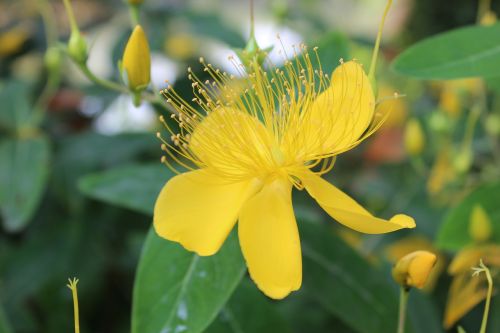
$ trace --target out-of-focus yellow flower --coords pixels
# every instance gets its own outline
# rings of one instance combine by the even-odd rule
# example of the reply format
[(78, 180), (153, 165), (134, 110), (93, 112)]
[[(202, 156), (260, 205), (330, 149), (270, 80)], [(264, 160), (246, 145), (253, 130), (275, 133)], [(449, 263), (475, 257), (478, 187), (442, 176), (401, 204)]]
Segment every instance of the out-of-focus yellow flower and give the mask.
[(444, 271), (446, 263), (446, 259), (433, 245), (428, 239), (422, 236), (417, 235), (403, 238), (391, 244), (385, 248), (385, 253), (389, 261), (394, 264), (402, 257), (409, 253), (420, 250), (424, 250), (436, 254), (437, 258), (436, 263), (429, 276), (423, 290), (429, 292), (433, 290), (439, 278), (440, 274)]
[(450, 156), (450, 146), (444, 146), (437, 155), (436, 159), (432, 168), (430, 174), (427, 184), (427, 190), (431, 195), (435, 195), (442, 191), (445, 186), (455, 179), (456, 175), (455, 169), (452, 163)]
[(193, 36), (185, 33), (181, 33), (170, 36), (165, 40), (164, 45), (164, 49), (167, 55), (175, 59), (186, 60), (192, 58), (195, 54), (199, 47), (199, 40)]
[(143, 3), (145, 1), (143, 0), (127, 0), (128, 3), (132, 5), (139, 5)]
[[(162, 149), (173, 159), (192, 170), (174, 177), (165, 184), (156, 202), (154, 212), (154, 228), (161, 237), (181, 244), (187, 249), (204, 256), (216, 253), (237, 221), (240, 245), (252, 279), (265, 294), (276, 299), (284, 298), (291, 292), (300, 288), (302, 279), (302, 267), (300, 241), (292, 205), (291, 195), (293, 187), (306, 190), (328, 214), (346, 226), (360, 232), (379, 234), (416, 226), (414, 220), (409, 216), (398, 214), (388, 220), (375, 217), (353, 199), (320, 176), (333, 168), (336, 156), (356, 146), (379, 126), (381, 117), (375, 117), (375, 101), (370, 82), (361, 65), (354, 61), (342, 63), (331, 75), (313, 66), (310, 51), (301, 45), (301, 53), (286, 62), (283, 69), (275, 68), (265, 69), (256, 61), (247, 66), (246, 87), (242, 94), (231, 89), (234, 77), (215, 68), (201, 59), (210, 81), (200, 79), (189, 69), (189, 75), (195, 95), (191, 106), (170, 87), (163, 91), (167, 101), (177, 112), (173, 117), (181, 129), (181, 133), (164, 119), (159, 118), (172, 135), (168, 141), (158, 134), (163, 143)], [(233, 58), (229, 58), (237, 68), (244, 68)], [(170, 167), (175, 168), (165, 157), (161, 160)]]
[(420, 124), (418, 120), (413, 118), (407, 122), (405, 130), (405, 136), (404, 138), (406, 151), (413, 156), (417, 156), (421, 154), (424, 148), (425, 144), (425, 135)]
[(488, 266), (495, 267), (500, 267), (500, 245), (494, 244), (487, 244), (483, 245), (477, 245), (469, 247), (461, 251), (455, 256), (453, 260), (450, 264), (448, 268), (448, 273), (452, 275), (456, 275), (465, 272), (469, 272), (471, 267), (475, 265), (482, 259), (484, 263)]
[(497, 21), (497, 17), (496, 13), (490, 10), (489, 10), (481, 17), (480, 21), (480, 25), (487, 26), (489, 26), (495, 24)]
[(150, 81), (151, 63), (149, 47), (147, 38), (141, 26), (137, 25), (134, 29), (127, 43), (123, 54), (122, 65), (123, 70), (125, 73), (129, 88), (134, 91), (140, 90), (146, 88)]
[(406, 288), (415, 287), (420, 289), (424, 287), (429, 276), (436, 262), (437, 258), (435, 254), (428, 251), (417, 251), (410, 253), (400, 259), (392, 269), (392, 275), (395, 281), (403, 287)]
[(487, 241), (491, 236), (492, 230), (492, 226), (491, 221), (488, 215), (484, 209), (480, 204), (476, 204), (473, 208), (470, 216), (469, 233), (471, 237), (474, 241), (479, 243)]
[(486, 266), (500, 268), (500, 245), (496, 244), (486, 244), (484, 245), (476, 245), (466, 248), (458, 253), (448, 267), (448, 273), (454, 277), (448, 295), (443, 324), (446, 329), (450, 328), (461, 318), (487, 297), (488, 289), (485, 276), (471, 277), (471, 268), (477, 265), (481, 259)]
[(446, 112), (449, 115), (453, 117), (459, 117), (462, 107), (459, 95), (453, 87), (449, 86), (445, 86), (442, 91), (440, 95), (439, 102), (439, 108)]
[(29, 34), (27, 30), (23, 28), (19, 27), (15, 27), (1, 34), (0, 35), (0, 57), (6, 57), (14, 54), (19, 51), (28, 39), (29, 38)]

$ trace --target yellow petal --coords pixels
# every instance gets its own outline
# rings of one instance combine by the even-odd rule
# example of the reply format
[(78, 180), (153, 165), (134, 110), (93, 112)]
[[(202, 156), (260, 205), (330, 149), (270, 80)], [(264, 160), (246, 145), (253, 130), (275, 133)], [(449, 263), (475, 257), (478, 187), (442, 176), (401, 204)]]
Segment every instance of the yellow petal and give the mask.
[(146, 86), (150, 80), (151, 62), (150, 57), (150, 52), (147, 38), (141, 26), (137, 25), (134, 29), (126, 45), (123, 56), (122, 63), (123, 68), (126, 72), (129, 87), (134, 90), (135, 89)]
[(290, 292), (300, 288), (302, 277), (302, 268), (300, 242), (291, 200), (291, 185), (288, 180), (278, 179), (265, 185), (263, 189), (246, 203), (241, 210), (238, 227), (239, 238), (243, 254), (246, 260), (250, 275), (259, 288), (268, 296), (275, 299), (285, 298)]
[(306, 114), (309, 124), (307, 133), (308, 137), (306, 143), (319, 154), (331, 153), (332, 151), (339, 152), (350, 149), (354, 146), (371, 123), (374, 113), (375, 101), (370, 83), (361, 65), (353, 61), (349, 61), (337, 67), (332, 75), (331, 86), (317, 97)]
[(235, 223), (241, 206), (255, 190), (253, 181), (234, 183), (228, 183), (206, 170), (198, 170), (179, 175), (169, 180), (163, 188), (156, 202), (154, 210), (154, 227), (159, 236), (179, 243), (189, 250), (193, 251), (202, 256), (211, 255), (218, 251)]
[(414, 228), (415, 224), (414, 219), (406, 215), (400, 214), (393, 216), (390, 220), (386, 220), (375, 217), (371, 214), (354, 200), (340, 190), (309, 170), (306, 170), (298, 176), (301, 180), (309, 193), (329, 215), (335, 219), (340, 223), (359, 232), (371, 234), (377, 234), (386, 233), (405, 228)]

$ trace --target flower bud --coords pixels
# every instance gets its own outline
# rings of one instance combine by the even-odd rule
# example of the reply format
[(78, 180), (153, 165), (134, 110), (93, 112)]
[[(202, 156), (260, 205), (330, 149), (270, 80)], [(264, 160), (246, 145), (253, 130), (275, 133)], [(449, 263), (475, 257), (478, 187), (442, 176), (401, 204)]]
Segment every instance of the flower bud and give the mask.
[(88, 53), (87, 48), (87, 44), (85, 40), (78, 30), (73, 30), (71, 34), (70, 39), (68, 43), (68, 52), (71, 57), (75, 62), (79, 64), (83, 64), (87, 61)]
[(455, 169), (458, 173), (462, 173), (462, 174), (468, 171), (472, 163), (473, 155), (472, 157), (472, 152), (470, 148), (469, 149), (465, 148), (466, 149), (461, 149), (461, 150), (455, 157), (453, 163), (453, 165)]
[(140, 25), (137, 25), (134, 29), (127, 43), (123, 54), (122, 63), (122, 68), (125, 73), (129, 88), (134, 91), (138, 91), (143, 89), (148, 85), (150, 81), (151, 63), (149, 46), (146, 35)]
[(417, 119), (413, 118), (407, 122), (405, 131), (405, 135), (404, 139), (406, 151), (412, 156), (416, 156), (421, 154), (424, 148), (425, 144), (425, 136), (420, 124)]
[(419, 288), (419, 289), (423, 288), (437, 260), (436, 254), (426, 251), (415, 251), (403, 257), (397, 262), (392, 271), (392, 275), (395, 281), (403, 287), (407, 289), (413, 287)]
[(46, 67), (49, 72), (57, 71), (60, 67), (61, 61), (61, 54), (60, 50), (56, 47), (49, 47), (46, 51), (44, 57), (44, 62)]
[(484, 209), (480, 204), (476, 204), (473, 208), (470, 216), (469, 233), (472, 239), (476, 242), (482, 242), (487, 241), (491, 237), (492, 231), (492, 226), (491, 221), (488, 215)]

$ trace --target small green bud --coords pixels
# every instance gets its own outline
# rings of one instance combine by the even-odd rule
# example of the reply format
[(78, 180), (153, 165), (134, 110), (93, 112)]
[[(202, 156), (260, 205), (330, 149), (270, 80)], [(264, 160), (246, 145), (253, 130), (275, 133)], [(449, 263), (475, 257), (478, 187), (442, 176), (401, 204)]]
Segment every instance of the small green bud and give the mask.
[(87, 48), (87, 44), (85, 40), (78, 30), (73, 30), (71, 34), (70, 39), (68, 43), (68, 52), (72, 59), (79, 64), (83, 64), (87, 61), (88, 53)]
[(441, 134), (450, 132), (452, 125), (449, 118), (444, 114), (441, 112), (433, 112), (430, 117), (429, 122), (429, 126), (432, 131), (437, 133), (441, 133)]
[(463, 174), (464, 173), (468, 171), (472, 163), (472, 159), (473, 159), (472, 153), (470, 149), (461, 149), (461, 150), (456, 156), (453, 162), (453, 165), (456, 171)]
[(49, 72), (57, 71), (60, 67), (62, 58), (60, 50), (56, 47), (49, 47), (46, 51), (44, 57), (44, 61), (45, 65)]
[(496, 136), (500, 135), (500, 115), (496, 114), (489, 114), (486, 120), (485, 127), (485, 128), (489, 135)]

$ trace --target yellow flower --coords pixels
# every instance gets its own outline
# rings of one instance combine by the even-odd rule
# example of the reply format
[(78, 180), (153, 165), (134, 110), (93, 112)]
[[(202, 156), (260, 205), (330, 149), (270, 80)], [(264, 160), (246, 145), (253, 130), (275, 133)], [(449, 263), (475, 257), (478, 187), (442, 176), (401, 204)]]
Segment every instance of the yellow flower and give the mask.
[(418, 120), (413, 118), (407, 122), (405, 130), (405, 146), (406, 150), (410, 155), (415, 156), (421, 154), (424, 148), (425, 144), (425, 136), (421, 126)]
[(147, 38), (141, 26), (137, 25), (134, 29), (127, 43), (123, 54), (122, 65), (123, 70), (125, 71), (128, 84), (131, 90), (139, 90), (144, 88), (149, 84), (151, 68), (150, 52)]
[(424, 287), (427, 280), (432, 270), (436, 263), (437, 258), (435, 254), (427, 251), (416, 251), (406, 255), (397, 262), (392, 271), (393, 278), (397, 282), (404, 288), (415, 287), (420, 289)]
[(471, 267), (476, 266), (481, 259), (485, 265), (494, 268), (500, 267), (500, 245), (496, 244), (485, 244), (483, 245), (474, 245), (461, 250), (454, 258), (448, 268), (448, 272), (453, 278), (448, 295), (443, 324), (446, 329), (450, 328), (459, 320), (477, 305), (487, 297), (488, 293), (487, 281), (485, 276), (472, 277)]
[[(237, 221), (240, 244), (251, 278), (268, 297), (279, 299), (300, 288), (302, 279), (301, 247), (292, 204), (292, 188), (305, 189), (329, 215), (344, 225), (360, 232), (378, 234), (415, 226), (414, 219), (405, 215), (397, 215), (388, 220), (375, 217), (346, 194), (320, 177), (332, 168), (336, 156), (356, 146), (380, 126), (380, 117), (374, 117), (375, 103), (370, 83), (361, 66), (353, 61), (340, 64), (331, 77), (320, 69), (314, 69), (306, 47), (302, 46), (302, 54), (286, 61), (284, 69), (272, 68), (265, 70), (255, 62), (245, 76), (247, 88), (242, 92), (233, 90), (231, 82), (238, 79), (200, 60), (212, 81), (202, 81), (189, 69), (189, 77), (192, 81), (195, 107), (186, 102), (170, 87), (163, 91), (167, 101), (178, 113), (172, 116), (178, 123), (180, 134), (164, 119), (160, 119), (171, 134), (170, 142), (157, 135), (163, 142), (162, 149), (177, 163), (192, 169), (169, 180), (162, 190), (156, 202), (154, 212), (154, 228), (161, 237), (180, 243), (187, 249), (205, 257), (216, 253)], [(243, 73), (245, 67), (230, 58), (238, 70)], [(173, 167), (164, 156), (163, 160), (168, 166)]]

